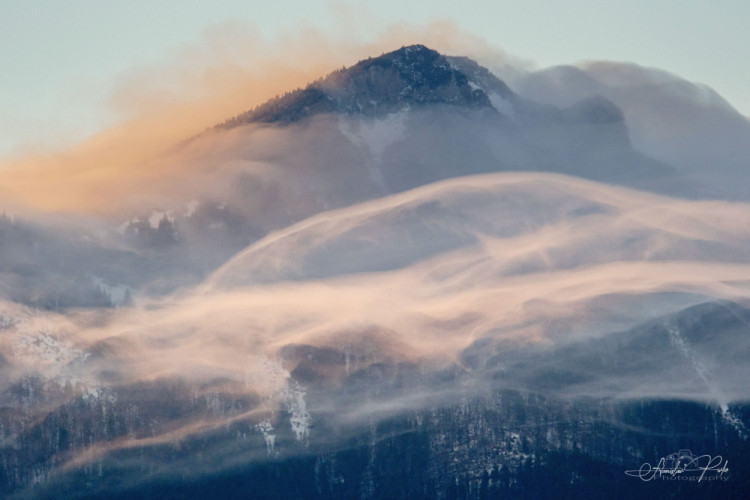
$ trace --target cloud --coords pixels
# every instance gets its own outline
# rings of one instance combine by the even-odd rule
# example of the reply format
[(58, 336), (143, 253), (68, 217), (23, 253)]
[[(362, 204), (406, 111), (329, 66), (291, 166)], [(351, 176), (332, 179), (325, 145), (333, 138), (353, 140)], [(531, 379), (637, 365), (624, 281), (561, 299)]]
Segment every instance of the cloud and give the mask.
[[(104, 368), (122, 384), (173, 376), (190, 380), (225, 378), (241, 384), (251, 372), (260, 377), (266, 367), (248, 362), (250, 355), (274, 358), (287, 346), (302, 345), (341, 350), (367, 364), (383, 362), (454, 362), (471, 343), (486, 337), (521, 343), (558, 343), (627, 326), (675, 311), (701, 300), (748, 298), (750, 277), (745, 243), (750, 237), (747, 205), (725, 203), (680, 201), (552, 174), (503, 173), (449, 180), (387, 198), (324, 213), (266, 237), (235, 257), (197, 289), (143, 302), (138, 308), (120, 310), (105, 316), (106, 321), (73, 328), (67, 321), (64, 336), (77, 350), (99, 352), (105, 357), (86, 366), (90, 378)], [(457, 230), (472, 235), (449, 247), (435, 249), (427, 245), (414, 247), (407, 235), (428, 242)], [(629, 302), (622, 297), (647, 297), (671, 293), (677, 298), (646, 307), (650, 298), (623, 317), (620, 304)], [(373, 259), (385, 259), (395, 264), (375, 271), (358, 266), (351, 270), (346, 262), (357, 262), (363, 252)], [(401, 236), (378, 230), (377, 220), (400, 220), (405, 229)], [(318, 252), (331, 248), (336, 258), (321, 269)], [(402, 255), (404, 247), (418, 252), (409, 260), (390, 259), (389, 254)], [(430, 233), (419, 234), (425, 223), (433, 228)], [(613, 302), (604, 308), (608, 296)]]
[(523, 95), (540, 102), (561, 106), (569, 106), (582, 99), (600, 95), (610, 99), (622, 109), (633, 145), (636, 149), (676, 167), (710, 188), (713, 196), (747, 199), (748, 187), (747, 164), (750, 157), (750, 122), (715, 91), (706, 85), (689, 81), (660, 69), (643, 67), (635, 64), (603, 61), (590, 61), (574, 66), (559, 66), (528, 73), (515, 80), (513, 88)]
[(274, 39), (265, 38), (258, 27), (248, 22), (229, 21), (205, 30), (200, 39), (175, 50), (167, 60), (150, 66), (133, 68), (118, 77), (107, 100), (109, 110), (119, 124), (100, 132), (89, 140), (60, 154), (31, 153), (25, 158), (4, 161), (0, 189), (6, 206), (22, 203), (43, 210), (106, 213), (143, 205), (145, 199), (154, 205), (165, 205), (171, 184), (194, 159), (178, 153), (179, 145), (210, 127), (282, 93), (303, 86), (337, 68), (411, 43), (422, 43), (447, 54), (471, 56), (509, 82), (514, 89), (538, 100), (566, 106), (597, 93), (605, 95), (623, 108), (633, 143), (642, 151), (695, 173), (705, 164), (714, 164), (718, 176), (742, 183), (741, 168), (749, 155), (745, 146), (750, 130), (747, 121), (711, 90), (666, 73), (633, 65), (596, 62), (535, 72), (534, 63), (509, 54), (482, 39), (460, 30), (450, 21), (440, 20), (424, 25), (378, 23), (376, 13), (342, 4), (332, 7), (333, 29), (327, 31), (303, 24)]
[(276, 39), (265, 38), (257, 27), (247, 22), (230, 21), (205, 30), (200, 39), (179, 49), (167, 60), (155, 65), (134, 68), (119, 76), (108, 99), (109, 107), (120, 123), (103, 131), (67, 151), (51, 155), (43, 151), (4, 162), (0, 190), (5, 197), (44, 210), (110, 212), (120, 204), (138, 205), (141, 199), (127, 200), (134, 193), (155, 197), (152, 186), (179, 175), (181, 163), (187, 160), (174, 152), (178, 144), (235, 115), (252, 108), (274, 96), (305, 85), (341, 66), (412, 43), (423, 43), (451, 53), (477, 53), (496, 63), (509, 60), (508, 56), (480, 39), (461, 32), (449, 22), (438, 22), (422, 27), (402, 25), (363, 30), (367, 35), (353, 36), (349, 29), (331, 33), (305, 25)]
[[(269, 235), (240, 254), (199, 287), (139, 300), (132, 309), (80, 311), (63, 316), (50, 312), (32, 312), (12, 303), (0, 310), (0, 366), (11, 403), (28, 409), (44, 429), (74, 407), (82, 416), (68, 433), (95, 441), (78, 442), (58, 458), (73, 469), (102, 460), (112, 467), (131, 450), (187, 446), (194, 442), (211, 442), (204, 452), (219, 463), (268, 459), (268, 435), (285, 454), (305, 453), (307, 441), (336, 448), (342, 437), (394, 415), (438, 408), (500, 388), (552, 391), (561, 397), (673, 397), (726, 402), (747, 397), (744, 336), (725, 349), (735, 329), (700, 334), (713, 324), (692, 313), (682, 323), (672, 320), (674, 314), (702, 302), (750, 301), (750, 269), (746, 256), (750, 211), (746, 204), (678, 200), (560, 175), (540, 173), (499, 173), (454, 179), (321, 214)], [(374, 260), (414, 248), (425, 252), (381, 270), (340, 269), (371, 247)], [(438, 250), (414, 244), (405, 235), (430, 240), (459, 229), (473, 236)], [(310, 255), (337, 242), (360, 241), (365, 245), (340, 245), (329, 268), (321, 270)], [(378, 231), (377, 220), (396, 220), (407, 227), (400, 236)], [(258, 265), (275, 279), (255, 280)], [(433, 230), (426, 235), (417, 230), (426, 222)], [(717, 390), (723, 373), (732, 380)], [(687, 326), (670, 335), (672, 325)], [(184, 467), (193, 467), (187, 452)]]

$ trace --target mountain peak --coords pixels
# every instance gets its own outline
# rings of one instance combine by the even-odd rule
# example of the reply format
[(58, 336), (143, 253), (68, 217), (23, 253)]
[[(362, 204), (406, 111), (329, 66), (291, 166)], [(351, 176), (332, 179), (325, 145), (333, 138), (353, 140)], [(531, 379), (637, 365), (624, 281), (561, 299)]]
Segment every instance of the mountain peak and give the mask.
[(494, 88), (487, 88), (484, 84), (473, 81), (465, 70), (490, 72), (469, 59), (448, 57), (421, 44), (400, 47), (394, 51), (361, 61), (350, 67), (340, 69), (302, 89), (295, 90), (227, 121), (223, 126), (230, 127), (247, 123), (292, 123), (317, 114), (336, 113), (369, 117), (382, 117), (394, 112), (429, 105), (444, 105), (467, 109), (494, 109), (488, 94), (495, 92), (505, 98), (513, 94), (503, 82), (496, 78), (490, 82)]

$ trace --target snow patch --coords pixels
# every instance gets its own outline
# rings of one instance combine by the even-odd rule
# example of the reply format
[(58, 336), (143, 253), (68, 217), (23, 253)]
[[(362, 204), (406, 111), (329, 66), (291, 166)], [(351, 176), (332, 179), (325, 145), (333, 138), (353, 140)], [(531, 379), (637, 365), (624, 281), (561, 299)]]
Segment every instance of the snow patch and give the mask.
[(368, 164), (368, 173), (374, 184), (387, 191), (386, 185), (379, 167), (384, 152), (392, 145), (404, 139), (406, 128), (406, 121), (409, 110), (408, 106), (403, 110), (389, 115), (382, 119), (368, 120), (339, 117), (339, 130), (353, 145), (366, 149), (373, 157), (376, 162)]
[[(712, 388), (712, 384), (710, 382), (705, 368), (696, 355), (681, 335), (679, 330), (676, 326), (672, 326), (667, 328), (670, 335), (670, 341), (690, 364), (698, 376), (705, 384), (708, 388)], [(720, 400), (719, 402), (723, 409), (726, 405), (726, 401)]]
[(309, 438), (310, 425), (312, 420), (310, 414), (306, 411), (305, 390), (301, 385), (293, 380), (285, 386), (282, 394), (290, 416), (290, 423), (298, 441)]
[(729, 400), (716, 383), (712, 383), (710, 375), (696, 353), (681, 335), (678, 327), (674, 326), (668, 326), (667, 329), (670, 335), (670, 342), (688, 362), (699, 378), (705, 385), (709, 392), (718, 403), (722, 411), (723, 416), (726, 421), (733, 425), (743, 439), (747, 430), (741, 422), (729, 412)]
[(506, 116), (513, 117), (514, 113), (514, 109), (512, 103), (500, 96), (497, 92), (492, 92), (487, 95), (491, 104), (497, 111)]
[(25, 367), (31, 372), (43, 379), (45, 390), (52, 393), (65, 392), (73, 389), (85, 402), (92, 403), (103, 401), (115, 402), (117, 396), (111, 389), (100, 385), (85, 373), (85, 362), (91, 354), (66, 338), (67, 330), (55, 318), (34, 310), (25, 310), (20, 314), (14, 315), (4, 331), (5, 341), (9, 344), (15, 364), (20, 367)]
[(44, 365), (69, 363), (73, 360), (83, 356), (83, 352), (79, 349), (75, 348), (71, 342), (56, 337), (51, 334), (44, 331), (30, 333), (16, 338), (13, 343), (14, 353), (18, 357), (34, 359), (38, 361), (42, 361)]
[(339, 118), (339, 129), (354, 145), (365, 147), (379, 161), (387, 148), (393, 144), (403, 139), (406, 131), (406, 120), (409, 110), (405, 109), (396, 113), (392, 113), (381, 119), (370, 120), (354, 119), (343, 117)]
[(723, 419), (733, 427), (736, 431), (742, 440), (747, 440), (749, 433), (748, 429), (740, 419), (732, 413), (730, 411), (727, 404), (726, 406), (722, 405)]
[(82, 396), (84, 400), (89, 403), (95, 403), (101, 401), (106, 401), (112, 403), (116, 402), (117, 398), (115, 394), (108, 388), (100, 387), (87, 387), (84, 391)]
[[(245, 377), (246, 386), (266, 394), (266, 403), (273, 407), (283, 407), (289, 415), (290, 425), (298, 441), (306, 440), (309, 436), (312, 419), (306, 407), (306, 391), (304, 387), (293, 379), (288, 371), (284, 369), (280, 362), (263, 356), (251, 356), (250, 365)], [(255, 427), (262, 432), (267, 432), (272, 445), (275, 441), (275, 433), (272, 439), (270, 433), (273, 428), (261, 422)], [(265, 442), (269, 447), (269, 440)]]
[(274, 450), (276, 435), (274, 431), (273, 425), (269, 419), (266, 419), (255, 425), (255, 429), (262, 433), (267, 447), (267, 452), (269, 456), (271, 455)]

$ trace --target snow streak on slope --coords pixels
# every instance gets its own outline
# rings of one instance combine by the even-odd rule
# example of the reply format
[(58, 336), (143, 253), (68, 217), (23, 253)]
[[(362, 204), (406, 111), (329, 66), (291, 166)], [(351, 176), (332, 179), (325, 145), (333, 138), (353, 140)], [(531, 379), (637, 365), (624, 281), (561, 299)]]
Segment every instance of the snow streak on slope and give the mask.
[(405, 121), (408, 110), (404, 110), (396, 113), (393, 113), (380, 120), (367, 120), (339, 117), (339, 129), (354, 145), (366, 147), (373, 156), (379, 161), (387, 148), (394, 143), (403, 139), (406, 128)]

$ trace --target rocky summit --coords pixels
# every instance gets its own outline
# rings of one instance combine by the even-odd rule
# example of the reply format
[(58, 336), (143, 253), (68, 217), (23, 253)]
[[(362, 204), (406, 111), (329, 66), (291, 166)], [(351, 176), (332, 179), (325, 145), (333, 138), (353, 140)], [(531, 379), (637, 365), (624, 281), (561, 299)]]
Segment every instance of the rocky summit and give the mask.
[(377, 57), (361, 61), (351, 67), (338, 70), (302, 89), (298, 89), (229, 120), (225, 125), (230, 126), (253, 122), (272, 123), (292, 123), (320, 113), (340, 113), (370, 117), (379, 117), (413, 107), (440, 104), (469, 109), (494, 109), (490, 100), (490, 93), (494, 92), (506, 99), (516, 97), (507, 86), (488, 71), (467, 58), (453, 58), (445, 56), (422, 45), (411, 45)]

